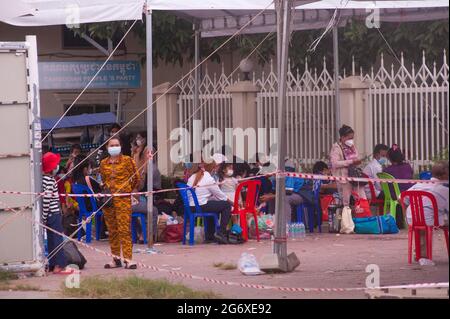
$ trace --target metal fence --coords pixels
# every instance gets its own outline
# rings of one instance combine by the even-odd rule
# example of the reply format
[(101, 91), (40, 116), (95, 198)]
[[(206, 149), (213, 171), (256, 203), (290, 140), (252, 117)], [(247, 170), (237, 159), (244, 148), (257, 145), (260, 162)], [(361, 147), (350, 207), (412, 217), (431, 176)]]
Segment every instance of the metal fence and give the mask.
[[(402, 55), (398, 64), (385, 67), (385, 58), (381, 55), (380, 64), (368, 72), (356, 74), (356, 62), (352, 65), (351, 75), (358, 76), (369, 84), (369, 89), (364, 93), (366, 106), (369, 110), (366, 120), (369, 148), (379, 143), (390, 145), (396, 143), (404, 150), (407, 160), (412, 163), (416, 172), (422, 166), (427, 165), (445, 149), (448, 149), (449, 111), (449, 86), (448, 79), (449, 65), (444, 51), (442, 63), (433, 63), (431, 68), (424, 57), (419, 68), (413, 64), (408, 68)], [(306, 167), (318, 160), (327, 158), (333, 142), (336, 141), (334, 80), (324, 60), (321, 70), (309, 68), (307, 64), (302, 72), (289, 68), (288, 77), (288, 94), (286, 110), (287, 156), (297, 160)], [(224, 129), (233, 127), (232, 114), (232, 95), (225, 91), (227, 86), (233, 84), (236, 80), (231, 79), (222, 72), (221, 76), (205, 74), (201, 81), (199, 101), (201, 106), (198, 111), (204, 129), (210, 127), (218, 128), (224, 135)], [(262, 89), (257, 95), (257, 124), (259, 128), (266, 128), (266, 155), (270, 150), (270, 145), (276, 141), (276, 136), (268, 128), (277, 128), (277, 76), (272, 63), (269, 72), (253, 78), (253, 83)], [(194, 78), (190, 77), (180, 85), (179, 108), (180, 126), (191, 131), (194, 112)], [(341, 77), (346, 78), (345, 69)]]
[[(224, 90), (233, 83), (232, 79), (226, 76), (223, 69), (219, 77), (217, 74), (210, 76), (207, 69), (199, 85), (199, 104), (196, 108), (194, 105), (194, 86), (195, 82), (193, 76), (187, 77), (179, 86), (181, 92), (178, 99), (179, 111), (179, 127), (186, 129), (192, 134), (193, 128), (193, 122), (194, 118), (200, 119), (202, 123), (202, 130), (209, 128), (218, 128), (222, 134), (223, 142), (225, 138), (225, 128), (232, 128), (232, 95)], [(203, 141), (202, 145), (208, 142)]]
[(389, 145), (398, 144), (405, 154), (407, 160), (414, 165), (414, 170), (418, 171), (420, 166), (426, 166), (445, 149), (448, 149), (449, 111), (449, 90), (448, 75), (449, 67), (447, 63), (446, 52), (444, 52), (442, 64), (438, 65), (435, 61), (429, 68), (424, 53), (421, 65), (417, 67), (412, 63), (408, 69), (402, 54), (399, 65), (391, 65), (389, 70), (385, 65), (383, 56), (381, 56), (381, 64), (378, 70), (362, 76), (371, 83), (367, 95), (366, 102), (370, 110), (368, 122), (373, 127), (370, 131), (372, 144), (383, 143)]
[[(288, 76), (286, 114), (287, 156), (300, 161), (304, 165), (309, 166), (316, 161), (327, 157), (335, 138), (335, 132), (334, 81), (324, 62), (323, 67), (321, 71), (309, 69), (307, 63), (303, 74), (298, 69), (294, 72), (289, 68)], [(255, 79), (255, 84), (261, 87), (261, 92), (257, 94), (258, 114), (257, 122), (259, 127), (272, 128), (277, 127), (277, 91), (278, 85), (277, 76), (271, 64), (271, 71), (267, 75), (263, 73), (259, 79)], [(270, 136), (270, 130), (267, 138), (271, 141), (275, 141), (275, 136)]]

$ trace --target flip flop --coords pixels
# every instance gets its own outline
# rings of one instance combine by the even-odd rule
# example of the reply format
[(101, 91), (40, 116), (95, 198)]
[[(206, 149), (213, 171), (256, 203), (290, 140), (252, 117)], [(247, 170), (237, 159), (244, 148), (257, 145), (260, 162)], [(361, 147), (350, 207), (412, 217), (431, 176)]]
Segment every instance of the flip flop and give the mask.
[(130, 269), (134, 270), (137, 269), (137, 264), (135, 263), (131, 263), (131, 264), (127, 262), (125, 262), (125, 269)]
[(112, 263), (105, 264), (104, 267), (106, 269), (111, 269), (123, 267), (122, 266), (121, 260), (117, 259), (114, 259)]
[(53, 271), (53, 274), (62, 275), (66, 275), (73, 274), (75, 270), (71, 268), (67, 268), (69, 269), (62, 269), (58, 271), (57, 272)]

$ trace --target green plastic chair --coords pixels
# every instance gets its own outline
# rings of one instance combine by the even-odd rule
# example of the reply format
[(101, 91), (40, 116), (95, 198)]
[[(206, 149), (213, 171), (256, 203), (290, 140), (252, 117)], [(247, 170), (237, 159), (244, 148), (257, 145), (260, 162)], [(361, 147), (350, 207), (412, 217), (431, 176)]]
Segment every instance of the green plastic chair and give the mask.
[[(392, 183), (382, 182), (380, 183), (384, 196), (384, 213), (385, 215), (389, 212), (394, 219), (396, 218), (396, 209), (399, 204), (399, 200), (401, 192), (399, 188), (398, 183)], [(377, 173), (377, 177), (381, 179), (396, 179), (391, 175), (385, 172)]]

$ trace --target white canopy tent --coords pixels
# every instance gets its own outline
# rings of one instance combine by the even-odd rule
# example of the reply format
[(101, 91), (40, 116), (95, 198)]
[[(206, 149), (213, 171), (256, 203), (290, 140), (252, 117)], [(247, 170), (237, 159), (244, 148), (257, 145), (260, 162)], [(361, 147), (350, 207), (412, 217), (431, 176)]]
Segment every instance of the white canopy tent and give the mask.
[[(165, 10), (192, 21), (198, 28), (197, 37), (224, 36), (234, 34), (246, 23), (251, 22), (242, 32), (247, 33), (264, 33), (276, 31), (281, 37), (278, 42), (279, 66), (279, 83), (285, 83), (288, 39), (291, 30), (317, 29), (326, 27), (337, 9), (339, 13), (339, 25), (334, 24), (335, 78), (338, 73), (337, 64), (337, 27), (344, 24), (351, 18), (365, 19), (368, 14), (365, 9), (380, 9), (380, 21), (398, 22), (434, 20), (448, 18), (448, 0), (400, 1), (359, 1), (337, 0), (310, 1), (276, 0), (147, 0), (147, 26), (147, 106), (152, 104), (151, 10)], [(132, 20), (141, 19), (145, 0), (0, 0), (0, 21), (19, 26), (33, 26), (81, 23), (89, 23), (122, 20)], [(281, 176), (277, 181), (277, 213), (278, 218), (276, 236), (280, 237), (286, 231), (283, 210), (284, 180)], [(279, 144), (283, 144), (284, 138), (283, 122), (285, 86), (279, 85)], [(286, 258), (286, 243), (275, 243), (275, 251)], [(148, 115), (148, 140), (153, 141), (152, 130), (153, 126), (152, 117)], [(282, 146), (278, 158), (278, 169), (283, 170), (285, 165)], [(148, 189), (152, 190), (152, 178), (150, 173)], [(149, 197), (149, 213), (152, 214), (151, 197)], [(17, 11), (5, 9), (9, 8), (17, 8), (18, 4), (22, 7)], [(152, 161), (149, 162), (148, 172), (152, 172)], [(276, 11), (274, 3), (283, 4)], [(254, 17), (263, 10), (266, 10), (256, 18)], [(150, 224), (153, 219), (150, 215), (148, 220)], [(199, 55), (197, 49), (197, 65)], [(147, 228), (152, 231), (151, 225)]]

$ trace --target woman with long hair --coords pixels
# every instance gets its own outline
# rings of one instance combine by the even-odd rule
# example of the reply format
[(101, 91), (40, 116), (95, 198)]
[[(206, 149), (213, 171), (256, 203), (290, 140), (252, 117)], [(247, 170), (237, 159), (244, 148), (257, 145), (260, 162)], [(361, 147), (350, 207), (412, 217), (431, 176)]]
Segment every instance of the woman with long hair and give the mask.
[[(213, 156), (214, 160), (210, 163), (206, 163), (198, 165), (192, 176), (188, 180), (188, 186), (195, 187), (195, 192), (202, 211), (209, 212), (213, 212), (218, 214), (220, 218), (220, 230), (214, 234), (215, 225), (211, 224), (208, 224), (208, 232), (205, 236), (206, 241), (215, 240), (219, 243), (225, 244), (229, 243), (226, 235), (227, 227), (231, 217), (231, 212), (232, 206), (224, 192), (218, 186), (212, 175), (221, 163), (217, 156)], [(195, 207), (194, 200), (190, 197), (190, 206)], [(210, 223), (211, 218), (209, 218), (204, 221)]]

